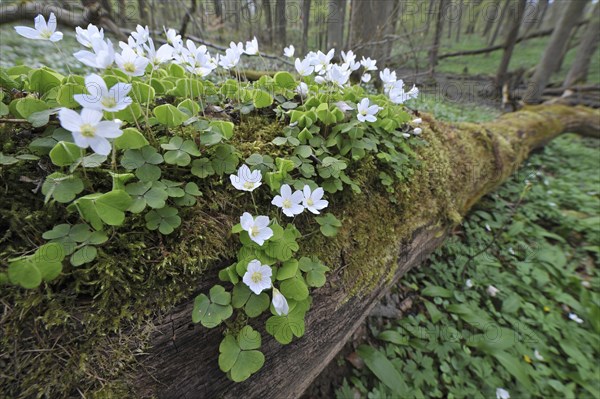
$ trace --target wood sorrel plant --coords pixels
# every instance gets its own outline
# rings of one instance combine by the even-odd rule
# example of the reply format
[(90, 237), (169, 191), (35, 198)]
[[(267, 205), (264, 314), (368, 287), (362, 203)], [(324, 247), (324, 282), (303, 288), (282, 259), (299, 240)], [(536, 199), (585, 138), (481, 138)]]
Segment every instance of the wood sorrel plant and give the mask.
[[(381, 74), (383, 93), (368, 94), (364, 86), (349, 84), (351, 73), (362, 68), (362, 83), (370, 82), (370, 72), (377, 70), (376, 61), (363, 58), (359, 63), (352, 51), (341, 53), (343, 64), (331, 63), (336, 51), (310, 53), (294, 62), (298, 77), (286, 71), (263, 75), (255, 82), (245, 81), (238, 65), (242, 56), (260, 54), (256, 38), (244, 44), (232, 42), (224, 55), (211, 55), (206, 48), (188, 40), (184, 43), (174, 30), (166, 31), (167, 43), (157, 48), (147, 28), (139, 26), (126, 43), (119, 43), (120, 53), (98, 28), (90, 24), (87, 29), (77, 28), (77, 40), (86, 48), (72, 55), (82, 63), (96, 71), (85, 76), (64, 75), (47, 67), (35, 69), (22, 65), (0, 70), (0, 114), (45, 130), (44, 135), (31, 141), (28, 154), (0, 155), (0, 167), (48, 158), (53, 166), (40, 187), (46, 204), (63, 208), (66, 220), (41, 235), (48, 242), (30, 254), (15, 254), (0, 277), (24, 288), (35, 288), (58, 277), (64, 267), (76, 267), (93, 262), (99, 254), (98, 247), (108, 241), (114, 230), (136, 215), (142, 215), (145, 228), (167, 236), (181, 225), (180, 209), (196, 205), (197, 198), (224, 180), (245, 194), (247, 208), (231, 231), (239, 235), (240, 245), (236, 261), (218, 273), (225, 286), (217, 285), (195, 299), (192, 320), (210, 329), (225, 323), (228, 327), (219, 349), (219, 367), (235, 381), (243, 381), (262, 367), (261, 335), (249, 325), (231, 322), (234, 311), (251, 319), (270, 311), (265, 330), (283, 345), (305, 334), (304, 316), (311, 306), (310, 289), (324, 286), (329, 268), (315, 257), (298, 255), (302, 234), (293, 222), (301, 214), (313, 214), (323, 236), (334, 237), (342, 224), (332, 213), (320, 214), (330, 205), (326, 198), (348, 187), (355, 192), (362, 190), (352, 178), (351, 165), (368, 156), (379, 165), (381, 183), (392, 193), (394, 182), (409, 178), (416, 161), (411, 146), (425, 144), (401, 104), (418, 94), (416, 87), (405, 93), (403, 83), (387, 68)], [(235, 147), (236, 121), (260, 110), (286, 125), (271, 143), (280, 156), (253, 153), (240, 167), (240, 150)], [(60, 41), (63, 35), (56, 31), (56, 18), (51, 14), (47, 24), (41, 15), (36, 18), (35, 28), (16, 27), (18, 33), (32, 40)], [(259, 190), (273, 199), (269, 205), (257, 203), (253, 194)], [(291, 45), (285, 53), (291, 57), (294, 51)], [(228, 78), (233, 70), (237, 79)]]

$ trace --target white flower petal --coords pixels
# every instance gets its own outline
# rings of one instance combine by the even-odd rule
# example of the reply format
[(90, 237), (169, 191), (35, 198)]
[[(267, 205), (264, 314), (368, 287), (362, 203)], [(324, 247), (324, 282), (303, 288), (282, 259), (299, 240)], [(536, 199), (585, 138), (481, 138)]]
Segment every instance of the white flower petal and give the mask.
[(67, 130), (72, 132), (79, 131), (82, 124), (83, 124), (81, 116), (76, 112), (67, 108), (61, 108), (58, 113), (58, 117), (60, 121), (62, 127)]
[(242, 228), (246, 231), (251, 231), (252, 228), (254, 224), (254, 219), (250, 213), (246, 212), (244, 212), (240, 219), (240, 221)]
[(51, 31), (51, 32), (55, 32), (57, 28), (57, 20), (55, 14), (52, 12), (49, 17), (47, 25), (47, 29)]
[(120, 137), (123, 133), (120, 127), (121, 124), (114, 121), (103, 121), (99, 123), (98, 122), (96, 134), (100, 137), (111, 138), (115, 138)]
[(18, 34), (26, 38), (31, 39), (42, 39), (40, 32), (32, 28), (23, 26), (16, 26), (15, 29)]
[(41, 32), (42, 31), (47, 29), (48, 27), (45, 18), (40, 14), (34, 18), (34, 25), (36, 30)]
[(111, 151), (111, 145), (109, 141), (105, 138), (96, 136), (97, 137), (92, 137), (87, 139), (93, 151), (101, 155), (109, 155)]

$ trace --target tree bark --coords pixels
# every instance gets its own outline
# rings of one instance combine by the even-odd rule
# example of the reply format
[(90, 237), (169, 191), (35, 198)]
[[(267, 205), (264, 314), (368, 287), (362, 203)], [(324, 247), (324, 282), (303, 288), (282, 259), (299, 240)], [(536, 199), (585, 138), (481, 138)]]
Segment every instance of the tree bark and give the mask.
[(190, 20), (196, 12), (197, 10), (197, 1), (195, 0), (191, 0), (191, 4), (189, 9), (186, 12), (182, 21), (182, 24), (179, 32), (183, 40), (185, 40), (185, 36), (187, 31), (187, 27)]
[(510, 1), (512, 0), (506, 0), (506, 1), (502, 9), (501, 9), (499, 18), (497, 22), (496, 27), (488, 45), (492, 46), (496, 40), (497, 37), (503, 24), (504, 19), (507, 13), (510, 6)]
[(433, 41), (432, 46), (429, 53), (429, 60), (430, 74), (433, 75), (436, 66), (438, 62), (438, 57), (439, 49), (443, 27), (444, 8), (446, 3), (446, 0), (439, 0), (436, 18), (436, 23)]
[(524, 101), (530, 103), (539, 102), (541, 96), (544, 89), (550, 80), (552, 74), (556, 69), (561, 53), (569, 38), (569, 34), (579, 19), (586, 5), (587, 1), (578, 1), (569, 2), (564, 13), (561, 18), (557, 27), (554, 31), (533, 76), (527, 92), (524, 97)]
[(518, 4), (513, 16), (511, 27), (504, 44), (504, 52), (496, 76), (496, 86), (501, 88), (504, 83), (513, 51), (515, 46), (525, 9), (527, 0), (518, 0)]
[(392, 30), (395, 25), (392, 19), (394, 7), (396, 2), (393, 0), (360, 0), (352, 3), (352, 14), (351, 19), (352, 31), (350, 47), (360, 56), (370, 57), (375, 59), (382, 60), (388, 57), (388, 52), (389, 46), (383, 45), (387, 40), (392, 40), (385, 37), (392, 32)]
[(141, 24), (148, 24), (147, 4), (146, 0), (139, 0), (137, 1), (138, 5), (138, 9), (139, 13), (140, 21)]
[[(356, 297), (350, 294), (359, 272), (369, 266), (361, 263), (358, 268), (352, 263), (356, 253), (369, 250), (371, 243), (352, 240), (358, 225), (350, 226), (366, 210), (349, 204), (344, 210), (344, 225), (331, 247), (340, 261), (329, 275), (327, 285), (313, 293), (313, 305), (307, 315), (305, 336), (285, 346), (279, 345), (260, 328), (266, 361), (262, 370), (243, 383), (233, 384), (218, 368), (218, 346), (222, 336), (223, 328), (208, 330), (191, 323), (192, 300), (182, 304), (156, 322), (156, 330), (150, 351), (144, 362), (135, 386), (139, 396), (165, 398), (297, 398), (335, 355), (388, 288), (410, 269), (416, 266), (443, 242), (444, 238), (476, 202), (511, 176), (532, 151), (564, 132), (573, 132), (600, 138), (600, 111), (584, 107), (572, 107), (557, 104), (527, 107), (519, 112), (506, 114), (492, 122), (482, 124), (438, 122), (425, 114), (424, 135), (444, 163), (418, 174), (415, 194), (423, 203), (419, 211), (397, 209), (391, 203), (383, 210), (375, 205), (370, 211), (385, 217), (390, 226), (412, 226), (402, 235), (388, 237), (378, 232), (376, 223), (363, 223), (359, 229), (373, 241), (391, 240), (384, 252), (378, 251), (373, 260), (377, 274), (370, 280), (375, 283)], [(207, 271), (206, 276), (215, 276), (198, 287), (198, 292), (205, 292), (216, 282), (216, 272)], [(440, 208), (448, 200), (455, 215), (449, 218)], [(382, 199), (373, 191), (368, 199), (376, 202)], [(256, 325), (265, 324), (263, 319)]]
[[(499, 6), (500, 2), (497, 0), (488, 6), (486, 6), (484, 14), (483, 14), (486, 19), (486, 23), (483, 31), (482, 36), (487, 37), (491, 31), (492, 28), (494, 24), (495, 19), (500, 17), (501, 9), (500, 11)], [(495, 17), (496, 18), (492, 18), (490, 15), (490, 7), (492, 7), (496, 10)]]
[(268, 46), (273, 46), (273, 20), (271, 8), (271, 0), (263, 0), (262, 5), (265, 15), (266, 30), (265, 41)]
[(342, 50), (343, 42), (344, 23), (346, 7), (346, 0), (333, 0), (328, 3), (328, 10), (326, 24), (327, 22), (327, 49), (334, 48), (338, 50)]
[(538, 29), (542, 27), (547, 13), (549, 1), (547, 0), (540, 0), (538, 4), (539, 9), (537, 15), (536, 28)]
[(310, 24), (311, 4), (311, 0), (304, 0), (302, 7), (303, 7), (302, 12), (303, 25), (302, 46), (302, 53), (305, 54), (308, 52), (308, 37)]
[(586, 29), (572, 65), (562, 86), (566, 88), (578, 83), (582, 83), (586, 81), (592, 57), (596, 52), (598, 45), (598, 37), (600, 37), (600, 3), (597, 3), (594, 7), (591, 18), (591, 22)]
[(286, 29), (287, 24), (286, 15), (286, 0), (276, 0), (275, 7), (275, 33), (278, 39), (280, 50), (287, 46)]

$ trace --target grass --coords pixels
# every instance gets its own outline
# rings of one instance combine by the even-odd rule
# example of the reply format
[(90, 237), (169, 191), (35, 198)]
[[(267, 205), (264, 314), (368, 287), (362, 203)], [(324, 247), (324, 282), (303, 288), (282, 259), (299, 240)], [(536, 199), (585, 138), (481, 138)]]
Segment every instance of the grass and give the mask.
[[(336, 391), (336, 398), (455, 397), (494, 398), (497, 388), (505, 388), (513, 398), (537, 397), (600, 398), (598, 379), (600, 369), (596, 360), (600, 354), (600, 281), (597, 270), (600, 257), (600, 177), (597, 173), (598, 140), (566, 135), (553, 141), (542, 152), (532, 156), (526, 165), (496, 192), (484, 198), (464, 221), (447, 243), (434, 254), (427, 265), (410, 273), (395, 288), (392, 294), (411, 301), (414, 305), (401, 320), (372, 318), (367, 322), (368, 338), (356, 351), (361, 359)], [(448, 119), (461, 120), (465, 117), (446, 107), (445, 114)], [(495, 296), (489, 294), (489, 285), (499, 290)], [(581, 324), (570, 317), (572, 313), (583, 320)]]

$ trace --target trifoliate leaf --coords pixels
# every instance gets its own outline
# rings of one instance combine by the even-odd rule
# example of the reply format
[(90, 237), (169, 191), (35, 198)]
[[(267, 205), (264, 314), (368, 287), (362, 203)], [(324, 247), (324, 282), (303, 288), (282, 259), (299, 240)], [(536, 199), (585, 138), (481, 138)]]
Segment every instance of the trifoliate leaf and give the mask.
[(84, 188), (84, 185), (82, 181), (79, 177), (72, 175), (65, 175), (59, 172), (55, 172), (47, 177), (42, 186), (42, 192), (45, 196), (45, 204), (51, 199), (61, 203), (68, 203), (75, 199), (76, 195), (82, 192)]
[(158, 229), (161, 234), (167, 235), (172, 233), (176, 228), (180, 226), (181, 222), (181, 218), (178, 216), (178, 212), (176, 208), (169, 207), (165, 207), (160, 209), (152, 210), (145, 216), (146, 223), (146, 227), (150, 230), (154, 230)]

